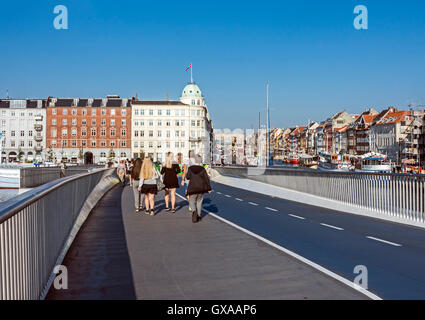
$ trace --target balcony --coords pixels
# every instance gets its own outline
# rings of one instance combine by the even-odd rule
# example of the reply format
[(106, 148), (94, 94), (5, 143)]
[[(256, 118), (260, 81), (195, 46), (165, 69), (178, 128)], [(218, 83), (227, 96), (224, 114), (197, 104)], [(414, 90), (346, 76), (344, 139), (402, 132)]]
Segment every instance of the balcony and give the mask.
[(35, 146), (34, 150), (37, 152), (41, 152), (43, 149), (43, 147), (41, 146)]
[(34, 139), (36, 142), (40, 142), (43, 141), (43, 137), (38, 135), (37, 134), (34, 138)]
[(41, 115), (36, 115), (35, 117), (35, 121), (43, 121), (43, 116)]
[(35, 124), (34, 127), (35, 130), (39, 132), (43, 130), (43, 125), (39, 124)]

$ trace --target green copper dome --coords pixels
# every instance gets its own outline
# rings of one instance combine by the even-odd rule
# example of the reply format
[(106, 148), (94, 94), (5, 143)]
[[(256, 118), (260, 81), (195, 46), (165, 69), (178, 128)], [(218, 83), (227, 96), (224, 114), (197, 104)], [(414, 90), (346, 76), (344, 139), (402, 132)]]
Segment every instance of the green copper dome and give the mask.
[(202, 93), (199, 87), (194, 83), (189, 83), (191, 84), (186, 85), (184, 89), (183, 88), (182, 96), (183, 98), (188, 97), (197, 97), (201, 98), (202, 97)]

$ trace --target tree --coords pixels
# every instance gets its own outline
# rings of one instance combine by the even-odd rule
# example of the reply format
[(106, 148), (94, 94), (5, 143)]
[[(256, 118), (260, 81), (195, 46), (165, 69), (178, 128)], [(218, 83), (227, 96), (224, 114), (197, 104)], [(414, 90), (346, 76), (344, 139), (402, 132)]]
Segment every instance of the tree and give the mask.
[(54, 156), (53, 151), (51, 146), (50, 145), (47, 151), (47, 160), (50, 162), (52, 162), (54, 158)]
[(145, 153), (143, 149), (141, 149), (140, 152), (140, 158), (143, 159), (145, 158)]
[(22, 158), (22, 150), (20, 146), (18, 149), (17, 159), (20, 161), (18, 162), (21, 162)]
[(84, 158), (83, 150), (84, 149), (80, 148), (78, 158), (82, 163), (82, 161)]

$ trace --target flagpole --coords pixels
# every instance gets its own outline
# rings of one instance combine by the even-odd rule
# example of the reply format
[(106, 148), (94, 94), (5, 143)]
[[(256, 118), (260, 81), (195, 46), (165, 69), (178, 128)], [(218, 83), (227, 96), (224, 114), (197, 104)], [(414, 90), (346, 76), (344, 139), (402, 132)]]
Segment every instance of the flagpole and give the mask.
[(190, 70), (191, 68), (191, 83), (193, 83), (193, 65), (192, 63), (190, 64), (191, 66)]

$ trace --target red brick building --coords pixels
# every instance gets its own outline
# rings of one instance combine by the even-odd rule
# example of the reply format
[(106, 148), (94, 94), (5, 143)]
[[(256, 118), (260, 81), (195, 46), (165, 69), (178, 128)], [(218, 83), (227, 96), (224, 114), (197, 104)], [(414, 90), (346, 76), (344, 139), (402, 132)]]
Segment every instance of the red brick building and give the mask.
[(53, 161), (82, 162), (87, 164), (96, 163), (103, 163), (109, 160), (117, 160), (131, 157), (131, 112), (130, 99), (123, 99), (117, 96), (109, 96), (105, 98), (90, 98), (86, 99), (78, 98), (48, 98), (46, 104), (47, 108), (46, 115), (46, 136), (47, 158)]

